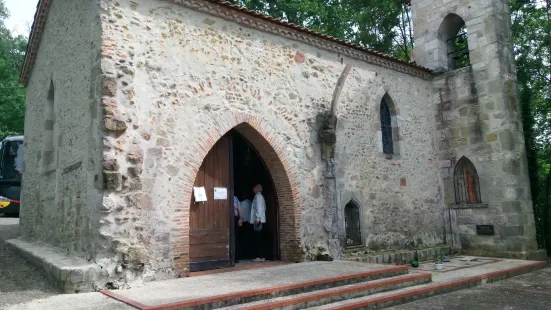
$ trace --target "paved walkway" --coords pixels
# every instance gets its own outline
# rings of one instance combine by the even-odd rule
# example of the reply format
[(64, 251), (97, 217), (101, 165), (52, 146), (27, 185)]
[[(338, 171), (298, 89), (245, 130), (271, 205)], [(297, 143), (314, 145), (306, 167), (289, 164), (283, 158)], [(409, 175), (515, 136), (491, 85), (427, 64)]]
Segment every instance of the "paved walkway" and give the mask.
[(473, 288), (458, 291), (391, 308), (388, 310), (461, 310), (468, 309), (475, 310), (479, 309), (490, 310), (547, 310), (551, 309), (551, 268), (547, 268), (530, 273), (518, 276), (502, 281)]
[(7, 247), (4, 240), (17, 238), (19, 234), (19, 218), (8, 218), (0, 215), (0, 309), (13, 310), (31, 310), (41, 309), (64, 310), (83, 309), (81, 310), (96, 309), (136, 309), (99, 293), (94, 293), (74, 295), (62, 295), (44, 275), (41, 270), (21, 258)]
[(49, 297), (57, 294), (57, 292), (50, 282), (45, 277), (40, 270), (21, 258), (9, 249), (4, 240), (16, 238), (19, 234), (19, 218), (7, 218), (0, 215), (0, 309), (27, 301)]
[(503, 271), (504, 270), (517, 268), (537, 263), (533, 261), (506, 259), (480, 258), (476, 261), (468, 263), (463, 262), (458, 258), (452, 258), (451, 263), (445, 263), (446, 269), (439, 271), (434, 270), (432, 263), (421, 264), (420, 268), (410, 268), (410, 273), (432, 273), (432, 280), (433, 284), (438, 284), (464, 280), (465, 279), (491, 273)]

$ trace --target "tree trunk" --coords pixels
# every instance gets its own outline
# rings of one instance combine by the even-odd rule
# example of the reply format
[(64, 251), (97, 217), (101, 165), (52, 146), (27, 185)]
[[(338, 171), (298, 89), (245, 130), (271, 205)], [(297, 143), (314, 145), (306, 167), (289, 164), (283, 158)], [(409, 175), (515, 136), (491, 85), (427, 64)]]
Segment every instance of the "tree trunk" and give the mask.
[(547, 250), (548, 255), (551, 255), (551, 201), (550, 197), (551, 191), (551, 165), (548, 174), (546, 178), (544, 194), (542, 201), (542, 215), (544, 238), (545, 246)]

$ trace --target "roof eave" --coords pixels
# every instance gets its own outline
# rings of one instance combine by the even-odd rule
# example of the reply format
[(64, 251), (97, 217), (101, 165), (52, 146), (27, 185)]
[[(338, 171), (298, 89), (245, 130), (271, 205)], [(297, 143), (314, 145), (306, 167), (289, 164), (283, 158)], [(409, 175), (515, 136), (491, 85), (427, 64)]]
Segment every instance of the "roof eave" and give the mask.
[[(407, 62), (397, 58), (375, 50), (361, 47), (352, 43), (341, 40), (328, 35), (322, 34), (306, 28), (265, 15), (259, 12), (250, 10), (228, 2), (220, 0), (196, 0), (216, 5), (225, 9), (230, 9), (250, 16), (256, 19), (292, 29), (301, 32), (306, 33), (324, 40), (327, 40), (352, 49), (391, 61), (399, 65), (408, 67), (413, 70), (422, 71), (432, 75), (433, 73), (430, 69)], [(33, 23), (29, 37), (25, 59), (20, 76), (20, 80), (23, 85), (27, 87), (36, 57), (46, 21), (48, 10), (51, 0), (39, 0)], [(167, 0), (173, 3), (186, 6), (185, 0)], [(409, 5), (411, 0), (403, 0)]]
[(46, 20), (48, 12), (48, 8), (51, 0), (39, 0), (37, 4), (37, 8), (35, 14), (34, 19), (29, 36), (24, 62), (21, 70), (20, 77), (20, 82), (26, 87), (27, 87), (32, 68), (36, 59), (36, 56), (42, 35), (42, 33)]

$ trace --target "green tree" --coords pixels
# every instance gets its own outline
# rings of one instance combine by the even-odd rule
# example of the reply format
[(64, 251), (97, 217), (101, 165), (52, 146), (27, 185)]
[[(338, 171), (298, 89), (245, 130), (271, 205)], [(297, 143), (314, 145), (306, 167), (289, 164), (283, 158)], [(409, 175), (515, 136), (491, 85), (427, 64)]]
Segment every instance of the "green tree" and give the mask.
[(5, 6), (4, 0), (0, 0), (0, 140), (6, 136), (23, 134), (24, 124), (25, 96), (25, 90), (19, 81), (19, 73), (24, 60), (27, 42), (26, 38), (21, 36), (17, 36), (11, 33), (5, 24), (5, 20), (9, 17), (9, 13)]
[(519, 97), (523, 115), (523, 123), (531, 185), (531, 191), (536, 221), (538, 244), (542, 247), (546, 246), (551, 255), (551, 169), (551, 58), (551, 26), (549, 22), (549, 10), (542, 1), (534, 0), (510, 0), (514, 44), (517, 66), (517, 76), (519, 88)]
[[(244, 6), (251, 10), (255, 10), (279, 19), (283, 20), (344, 40), (357, 44), (361, 46), (392, 54), (399, 54), (408, 60), (412, 40), (408, 39), (412, 37), (410, 16), (408, 7), (400, 0), (233, 0), (229, 2)], [(405, 36), (405, 46), (403, 40)]]

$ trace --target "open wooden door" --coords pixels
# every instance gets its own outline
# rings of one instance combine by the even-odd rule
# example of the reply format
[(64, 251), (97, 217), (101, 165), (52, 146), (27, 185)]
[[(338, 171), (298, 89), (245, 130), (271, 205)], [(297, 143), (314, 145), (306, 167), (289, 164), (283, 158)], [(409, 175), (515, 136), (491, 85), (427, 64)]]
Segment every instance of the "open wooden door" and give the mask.
[[(196, 187), (204, 187), (207, 195), (207, 201), (196, 203), (193, 199), (190, 208), (190, 272), (231, 267), (230, 250), (232, 217), (230, 213), (233, 209), (231, 187), (230, 135), (226, 135), (219, 140), (206, 156), (198, 172), (194, 185)], [(214, 187), (227, 188), (227, 200), (214, 200)]]
[(266, 223), (267, 229), (265, 232), (265, 237), (264, 239), (266, 244), (265, 253), (265, 258), (269, 260), (279, 260), (279, 239), (278, 241), (279, 230), (278, 203), (274, 184), (273, 183), (271, 178), (268, 174), (263, 182), (264, 189), (262, 193), (265, 199), (266, 205)]

